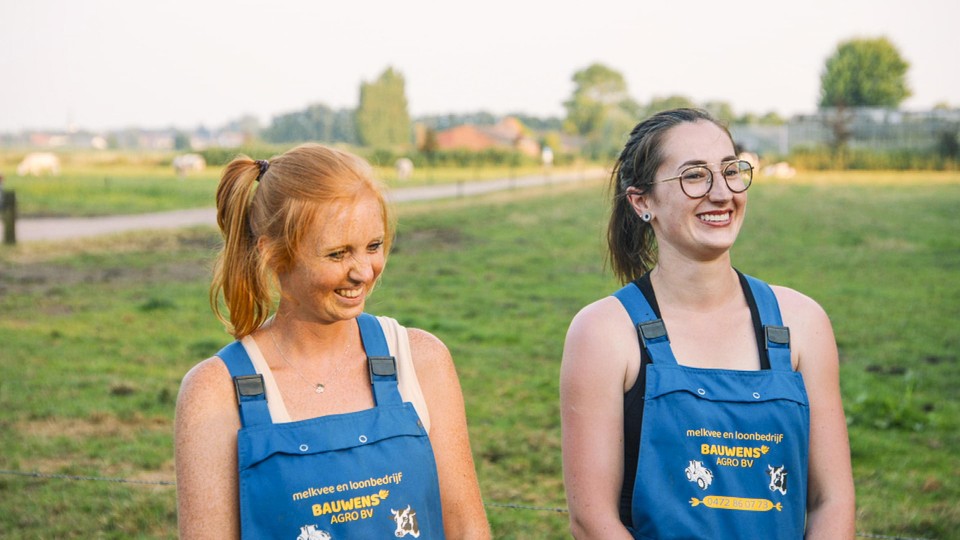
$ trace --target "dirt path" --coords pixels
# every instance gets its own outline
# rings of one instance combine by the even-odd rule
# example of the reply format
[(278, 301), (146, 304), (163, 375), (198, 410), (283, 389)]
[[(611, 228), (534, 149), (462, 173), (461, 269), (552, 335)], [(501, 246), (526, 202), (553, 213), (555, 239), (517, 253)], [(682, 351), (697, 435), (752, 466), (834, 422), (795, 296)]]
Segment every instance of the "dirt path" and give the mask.
[[(213, 207), (153, 213), (82, 218), (24, 218), (16, 221), (16, 236), (18, 242), (55, 241), (95, 236), (127, 231), (167, 229), (205, 225), (216, 226), (216, 212)], [(604, 176), (606, 172), (599, 168), (574, 172), (458, 183), (393, 189), (388, 191), (388, 198), (393, 202), (425, 201), (470, 196), (506, 190), (585, 180)], [(0, 238), (4, 227), (0, 223)]]

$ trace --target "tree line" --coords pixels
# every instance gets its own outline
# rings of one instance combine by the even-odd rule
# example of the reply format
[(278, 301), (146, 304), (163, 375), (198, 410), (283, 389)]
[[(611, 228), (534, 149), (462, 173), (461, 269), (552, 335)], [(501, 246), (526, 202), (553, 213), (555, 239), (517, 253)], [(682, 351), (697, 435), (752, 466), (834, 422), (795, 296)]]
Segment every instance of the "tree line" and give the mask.
[[(375, 81), (361, 83), (357, 109), (335, 109), (319, 104), (274, 117), (269, 126), (259, 131), (258, 138), (269, 143), (287, 143), (310, 140), (344, 143), (373, 149), (400, 152), (409, 150), (430, 151), (436, 132), (463, 124), (492, 125), (500, 118), (485, 112), (427, 116), (411, 120), (405, 90), (405, 79), (399, 71), (389, 66)], [(555, 144), (560, 135), (575, 137), (580, 143), (580, 153), (588, 158), (605, 159), (616, 154), (632, 127), (639, 119), (662, 110), (677, 107), (698, 107), (706, 109), (726, 124), (782, 124), (787, 121), (774, 112), (736, 114), (726, 101), (696, 103), (682, 95), (659, 97), (643, 104), (632, 98), (623, 75), (615, 69), (600, 63), (595, 63), (573, 73), (574, 91), (564, 103), (565, 118), (541, 118), (520, 114), (515, 115), (527, 129), (538, 135), (542, 144)], [(841, 147), (849, 140), (850, 109), (861, 107), (897, 108), (911, 93), (906, 80), (909, 64), (886, 37), (852, 39), (840, 43), (825, 63), (821, 75), (818, 106), (829, 119), (836, 146)], [(415, 137), (414, 124), (419, 124), (421, 136)]]

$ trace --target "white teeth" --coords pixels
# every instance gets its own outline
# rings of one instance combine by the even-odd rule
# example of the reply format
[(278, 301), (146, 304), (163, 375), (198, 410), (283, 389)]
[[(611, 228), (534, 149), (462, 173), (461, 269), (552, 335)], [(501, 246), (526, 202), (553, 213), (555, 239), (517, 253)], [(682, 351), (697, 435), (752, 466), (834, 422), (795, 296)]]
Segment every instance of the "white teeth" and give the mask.
[(703, 214), (698, 216), (701, 220), (709, 222), (723, 222), (729, 220), (729, 216), (728, 212), (723, 214)]
[(349, 298), (355, 298), (359, 297), (361, 293), (361, 289), (341, 289), (336, 292), (340, 295)]

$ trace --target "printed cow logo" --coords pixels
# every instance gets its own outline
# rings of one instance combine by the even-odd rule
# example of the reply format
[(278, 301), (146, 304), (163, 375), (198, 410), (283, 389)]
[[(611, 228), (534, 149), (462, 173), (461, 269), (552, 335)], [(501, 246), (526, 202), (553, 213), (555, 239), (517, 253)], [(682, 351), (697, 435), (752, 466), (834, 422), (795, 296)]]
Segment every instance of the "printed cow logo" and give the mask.
[(711, 484), (713, 480), (713, 475), (712, 471), (704, 467), (701, 461), (691, 460), (688, 467), (685, 470), (687, 480), (691, 482), (695, 482), (702, 490), (706, 490)]
[(777, 491), (782, 495), (787, 495), (787, 472), (784, 465), (775, 468), (769, 465), (767, 473), (770, 477), (769, 489), (772, 491)]
[(332, 540), (332, 536), (325, 531), (318, 529), (316, 525), (305, 525), (300, 528), (300, 534), (297, 538), (297, 540)]
[(396, 524), (395, 536), (401, 538), (409, 535), (419, 539), (420, 533), (415, 510), (414, 512), (409, 504), (404, 510), (397, 510), (391, 509), (391, 518)]

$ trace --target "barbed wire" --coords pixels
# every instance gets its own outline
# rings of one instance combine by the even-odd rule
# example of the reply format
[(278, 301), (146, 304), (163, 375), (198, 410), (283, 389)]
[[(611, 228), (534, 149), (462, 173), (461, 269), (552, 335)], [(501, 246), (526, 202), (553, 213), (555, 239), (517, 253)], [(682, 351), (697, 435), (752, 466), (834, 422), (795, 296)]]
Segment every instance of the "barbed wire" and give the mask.
[(0, 474), (49, 479), (57, 479), (83, 481), (95, 481), (119, 483), (175, 486), (175, 482), (171, 481), (158, 480), (154, 481), (148, 480), (139, 480), (123, 478), (116, 478), (93, 476), (72, 475), (44, 473), (33, 471), (20, 471), (0, 470)]
[[(78, 481), (91, 481), (146, 485), (175, 486), (175, 481), (157, 480), (140, 480), (124, 478), (43, 473), (36, 471), (22, 471), (0, 470), (0, 475), (7, 475), (47, 479)], [(490, 502), (483, 502), (485, 507), (501, 508), (515, 510), (521, 510), (538, 511), (565, 514), (569, 512), (568, 508), (558, 507), (547, 507), (512, 503)], [(932, 540), (934, 539), (857, 532), (855, 537), (885, 540)]]

